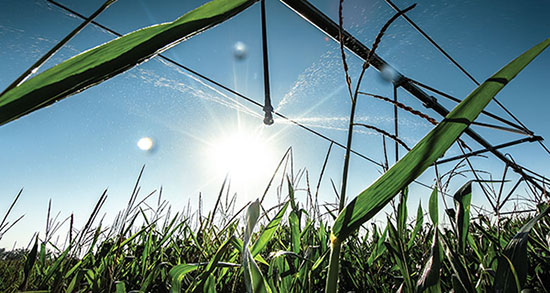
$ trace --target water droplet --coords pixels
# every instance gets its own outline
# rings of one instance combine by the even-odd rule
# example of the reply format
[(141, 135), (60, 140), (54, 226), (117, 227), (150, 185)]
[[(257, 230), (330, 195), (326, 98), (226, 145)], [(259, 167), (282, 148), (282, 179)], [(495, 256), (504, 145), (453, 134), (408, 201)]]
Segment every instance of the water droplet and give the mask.
[(380, 72), (380, 76), (384, 81), (389, 82), (393, 82), (397, 80), (398, 75), (397, 71), (390, 66), (387, 65), (383, 67)]
[(243, 42), (239, 41), (235, 43), (233, 47), (233, 53), (234, 57), (238, 60), (242, 60), (246, 58), (247, 54), (247, 50), (246, 46)]

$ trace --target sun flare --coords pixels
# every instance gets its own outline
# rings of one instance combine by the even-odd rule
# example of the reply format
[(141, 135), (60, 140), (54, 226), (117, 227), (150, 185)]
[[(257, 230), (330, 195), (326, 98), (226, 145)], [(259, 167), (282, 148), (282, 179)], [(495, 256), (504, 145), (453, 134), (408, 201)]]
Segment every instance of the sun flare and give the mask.
[(216, 174), (222, 176), (229, 174), (233, 183), (240, 185), (245, 184), (251, 184), (258, 180), (271, 174), (273, 171), (275, 160), (274, 152), (267, 139), (257, 134), (244, 131), (238, 131), (222, 137), (221, 137), (210, 146), (208, 150), (209, 164), (210, 169), (214, 169)]

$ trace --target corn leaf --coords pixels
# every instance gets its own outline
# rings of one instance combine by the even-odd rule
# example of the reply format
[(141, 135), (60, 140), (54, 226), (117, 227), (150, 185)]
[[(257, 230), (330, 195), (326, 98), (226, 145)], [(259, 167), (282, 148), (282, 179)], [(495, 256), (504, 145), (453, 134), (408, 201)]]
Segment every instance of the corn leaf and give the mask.
[(421, 278), (417, 281), (416, 292), (441, 292), (440, 272), (443, 260), (443, 251), (439, 240), (438, 217), (438, 207), (437, 188), (435, 188), (430, 197), (429, 204), (430, 215), (433, 225), (433, 231), (434, 235), (429, 258), (424, 268)]
[(367, 265), (370, 267), (386, 250), (386, 246), (384, 245), (387, 235), (389, 227), (388, 228), (389, 224), (388, 224), (385, 229), (381, 236), (378, 238), (377, 243), (372, 252), (367, 260)]
[(408, 192), (408, 188), (405, 188), (400, 194), (400, 198), (397, 211), (397, 231), (400, 237), (405, 237), (406, 232), (407, 232), (406, 228), (408, 213), (407, 206)]
[(218, 249), (215, 254), (210, 260), (206, 266), (204, 272), (198, 277), (199, 281), (193, 290), (193, 292), (200, 292), (205, 290), (205, 286), (214, 271), (218, 266), (223, 265), (220, 261), (223, 255), (226, 253), (233, 243), (233, 239), (236, 236), (232, 236), (224, 242)]
[(265, 228), (254, 244), (251, 249), (251, 253), (253, 257), (256, 257), (266, 246), (268, 242), (273, 236), (277, 229), (288, 207), (290, 201), (287, 201), (283, 207)]
[(450, 243), (447, 243), (443, 237), (440, 242), (443, 247), (445, 255), (449, 261), (451, 268), (454, 273), (453, 278), (453, 287), (456, 292), (475, 292), (475, 288), (464, 260), (461, 255), (460, 255), (453, 250), (451, 250)]
[(412, 233), (408, 243), (407, 246), (409, 250), (413, 245), (415, 243), (416, 237), (418, 233), (421, 229), (423, 224), (424, 216), (421, 204), (420, 202), (417, 211), (417, 215), (416, 219), (415, 226)]
[(440, 276), (440, 272), (443, 260), (443, 252), (440, 245), (439, 240), (439, 235), (438, 228), (434, 226), (434, 237), (431, 249), (429, 258), (426, 264), (421, 277), (418, 281), (416, 289), (416, 292), (441, 292)]
[(244, 275), (245, 284), (248, 292), (250, 293), (263, 292), (271, 292), (271, 291), (253, 257), (249, 248), (249, 244), (250, 238), (258, 220), (260, 211), (260, 203), (258, 199), (249, 205), (246, 216), (247, 224), (244, 236), (243, 243), (242, 264)]
[(300, 245), (301, 241), (300, 236), (300, 229), (299, 218), (297, 214), (296, 214), (294, 210), (292, 210), (289, 215), (289, 222), (291, 230), (291, 250), (296, 253), (299, 253), (300, 249)]
[(205, 284), (203, 292), (206, 293), (214, 293), (218, 292), (216, 290), (215, 279), (213, 275), (210, 275), (207, 279)]
[(126, 293), (126, 289), (125, 284), (123, 281), (119, 281), (117, 282), (116, 283), (116, 293)]
[(170, 292), (175, 293), (177, 293), (181, 292), (182, 286), (182, 281), (186, 274), (199, 268), (199, 264), (181, 264), (174, 267), (170, 270), (169, 274), (171, 281), (171, 288)]
[(186, 14), (172, 22), (155, 25), (135, 31), (75, 56), (43, 72), (10, 90), (0, 97), (0, 126), (35, 110), (39, 109), (92, 86), (102, 82), (139, 64), (186, 39), (191, 37), (231, 17), (245, 9), (255, 2), (255, 0), (214, 0)]
[(38, 250), (38, 235), (36, 235), (35, 240), (35, 242), (31, 250), (26, 259), (24, 269), (24, 276), (22, 284), (21, 284), (19, 289), (23, 291), (25, 291), (27, 286), (27, 282), (28, 282), (31, 271), (36, 261)]
[(453, 196), (456, 208), (456, 218), (455, 222), (457, 226), (458, 236), (458, 242), (459, 250), (463, 256), (465, 252), (466, 247), (468, 232), (470, 221), (470, 206), (472, 194), (472, 181), (470, 181), (462, 186)]
[(434, 189), (429, 199), (429, 212), (430, 218), (434, 227), (438, 227), (438, 216), (439, 218), (438, 211), (438, 193), (437, 188), (434, 188)]
[(529, 234), (534, 225), (542, 218), (546, 217), (550, 212), (550, 206), (541, 213), (532, 219), (523, 226), (509, 243), (505, 247), (503, 255), (499, 261), (497, 271), (495, 278), (495, 289), (499, 292), (513, 292), (522, 291), (517, 289), (518, 284), (520, 288), (522, 288), (527, 278), (528, 265), (527, 248), (529, 238)]
[(334, 224), (332, 232), (332, 239), (344, 240), (364, 223), (375, 215), (396, 195), (420, 175), (435, 161), (444, 154), (453, 143), (476, 118), (493, 97), (530, 62), (550, 44), (549, 38), (529, 50), (511, 62), (478, 87), (450, 112), (443, 121), (431, 131), (408, 153), (397, 163), (377, 180), (368, 188), (362, 192), (347, 205), (339, 215)]
[(404, 292), (411, 292), (412, 288), (413, 288), (408, 266), (407, 257), (402, 240), (402, 236), (398, 234), (398, 232), (388, 218), (387, 223), (388, 221), (389, 241), (384, 243), (386, 247), (392, 256), (400, 271), (402, 275), (403, 279)]

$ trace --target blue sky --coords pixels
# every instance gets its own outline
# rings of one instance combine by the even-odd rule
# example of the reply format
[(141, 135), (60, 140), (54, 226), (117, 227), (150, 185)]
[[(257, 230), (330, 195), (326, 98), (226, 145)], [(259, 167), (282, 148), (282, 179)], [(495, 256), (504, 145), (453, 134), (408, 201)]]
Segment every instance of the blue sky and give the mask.
[[(289, 146), (293, 146), (295, 172), (307, 167), (312, 187), (316, 184), (329, 143), (281, 120), (268, 127), (262, 125), (261, 109), (174, 66), (154, 58), (148, 62), (86, 91), (0, 127), (0, 192), (3, 198), (0, 213), (4, 212), (19, 189), (24, 188), (23, 194), (11, 217), (25, 214), (25, 218), (0, 240), (0, 246), (26, 245), (35, 230), (43, 233), (48, 203), (52, 199), (53, 212), (64, 218), (75, 212), (76, 224), (84, 222), (104, 189), (108, 188), (109, 198), (104, 210), (108, 219), (125, 206), (141, 166), (146, 165), (142, 186), (142, 196), (163, 186), (164, 197), (179, 211), (190, 202), (195, 208), (201, 191), (206, 209), (212, 206), (226, 171), (215, 149), (231, 149), (229, 141), (238, 131), (249, 143), (221, 156), (239, 158), (241, 151), (263, 164), (247, 167), (251, 172), (233, 176), (233, 190), (239, 194), (239, 205), (261, 195), (276, 164)], [(278, 111), (344, 144), (349, 106), (337, 44), (278, 1), (267, 1), (267, 8), (272, 102)], [(541, 0), (528, 2), (510, 1), (421, 1), (408, 15), (455, 58), (477, 79), (482, 81), (521, 53), (550, 36), (550, 2)], [(232, 19), (170, 49), (165, 55), (259, 102), (263, 100), (259, 4), (254, 5)], [(43, 0), (1, 1), (3, 7), (0, 11), (0, 87), (4, 88), (82, 21)], [(461, 98), (476, 87), (401, 18), (389, 29), (377, 53), (405, 75)], [(547, 116), (549, 84), (550, 52), (544, 52), (496, 97), (537, 135), (550, 138)], [(98, 17), (97, 21), (121, 33), (173, 19), (198, 6), (200, 1), (173, 1), (120, 0)], [(344, 7), (345, 28), (369, 46), (381, 26), (394, 13), (384, 1), (347, 1)], [(91, 24), (72, 40), (42, 68), (47, 68), (115, 37)], [(393, 106), (361, 96), (357, 120), (393, 132)], [(535, 143), (505, 149), (516, 161), (549, 177), (550, 157)], [(380, 175), (380, 167), (354, 156), (351, 170), (349, 196), (359, 193)], [(330, 179), (340, 186), (343, 151), (334, 147), (321, 187), (320, 202), (334, 202)], [(432, 128), (430, 124), (400, 111), (400, 135), (410, 147)], [(381, 136), (368, 130), (355, 135), (354, 148), (379, 162), (383, 160)], [(370, 70), (361, 90), (391, 97), (393, 87), (381, 79), (376, 71)], [(504, 166), (491, 156), (472, 160), (475, 166), (490, 171), (494, 178), (500, 178)], [(476, 127), (493, 145), (520, 138), (518, 135)], [(103, 1), (66, 1), (60, 2), (85, 15), (90, 15)], [(414, 208), (429, 196), (429, 189), (413, 184), (408, 206)], [(337, 1), (311, 1), (314, 5), (336, 21)], [(439, 119), (407, 93), (399, 90), (400, 100)], [(151, 137), (156, 145), (153, 152), (141, 151), (136, 144), (141, 137)], [(350, 54), (348, 58), (352, 80), (356, 80), (362, 62)], [(235, 58), (235, 43), (246, 45), (246, 56), (242, 59)], [(420, 179), (428, 185), (432, 184), (435, 172), (430, 168)], [(458, 178), (452, 182), (452, 192), (468, 178)], [(502, 110), (491, 103), (488, 110), (505, 117)], [(473, 200), (478, 205), (486, 204), (479, 193)], [(412, 1), (395, 1), (402, 9)], [(271, 192), (267, 202), (274, 204), (277, 197)], [(438, 98), (450, 109), (454, 104)], [(456, 155), (460, 151), (454, 148), (447, 155)], [(474, 150), (480, 147), (465, 139)], [(387, 153), (393, 159), (393, 144)], [(480, 121), (494, 122), (481, 116)]]

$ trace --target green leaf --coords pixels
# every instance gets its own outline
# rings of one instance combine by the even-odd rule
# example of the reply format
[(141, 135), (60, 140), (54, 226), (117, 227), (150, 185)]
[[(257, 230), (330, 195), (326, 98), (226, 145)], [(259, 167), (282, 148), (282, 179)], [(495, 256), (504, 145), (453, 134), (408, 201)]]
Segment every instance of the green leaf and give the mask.
[(271, 240), (279, 225), (289, 205), (289, 201), (287, 201), (283, 207), (265, 228), (260, 235), (257, 240), (254, 244), (251, 249), (251, 253), (253, 257), (256, 257), (266, 246), (269, 240)]
[(300, 242), (301, 244), (300, 233), (299, 218), (298, 216), (293, 209), (290, 213), (289, 217), (289, 221), (291, 230), (291, 250), (296, 253), (299, 253), (300, 249)]
[(62, 263), (66, 261), (71, 248), (70, 244), (69, 247), (68, 245), (65, 249), (62, 254), (57, 257), (53, 263), (49, 266), (47, 268), (45, 272), (45, 276), (41, 279), (40, 287), (45, 286), (50, 279), (54, 274), (58, 272), (58, 270), (62, 265)]
[(459, 250), (462, 255), (465, 255), (466, 246), (470, 221), (470, 206), (472, 194), (472, 182), (474, 181), (469, 181), (458, 190), (453, 196), (455, 204), (456, 210), (456, 218), (455, 222), (457, 226), (458, 238), (458, 242)]
[[(534, 225), (541, 219), (550, 213), (550, 206), (541, 213), (526, 223), (506, 246), (503, 253), (503, 257), (499, 260), (495, 280), (495, 289), (499, 292), (517, 292), (517, 285), (522, 289), (527, 278), (528, 264), (527, 249), (529, 234)], [(519, 284), (516, 284), (513, 268), (515, 270)]]
[(429, 199), (429, 212), (430, 218), (434, 227), (438, 227), (438, 194), (437, 187), (435, 187)]
[(243, 254), (242, 263), (246, 288), (248, 293), (265, 292), (271, 292), (269, 287), (255, 261), (252, 255), (248, 244), (252, 233), (259, 217), (260, 209), (260, 203), (258, 199), (249, 205), (246, 216), (247, 222), (243, 243)]
[(221, 265), (220, 261), (222, 257), (227, 251), (232, 244), (234, 243), (233, 239), (236, 236), (232, 236), (228, 239), (219, 247), (214, 256), (210, 258), (210, 260), (205, 268), (204, 272), (199, 276), (198, 280), (199, 280), (198, 284), (194, 288), (193, 292), (197, 292), (204, 291), (204, 287), (208, 281), (209, 278), (217, 267)]
[(20, 285), (20, 289), (21, 291), (25, 291), (27, 286), (28, 279), (36, 261), (38, 250), (38, 235), (36, 235), (35, 240), (35, 242), (30, 252), (27, 257), (24, 268), (24, 276), (22, 284)]
[[(84, 271), (83, 270), (79, 270), (74, 276), (70, 282), (65, 292), (71, 292), (75, 291), (76, 287), (79, 286), (82, 279), (84, 275)], [(68, 277), (65, 277), (65, 279), (68, 279)]]
[(170, 292), (174, 293), (178, 293), (181, 292), (181, 286), (182, 281), (186, 274), (197, 269), (200, 266), (197, 264), (182, 264), (175, 266), (170, 270), (169, 274), (171, 282), (171, 288)]
[(147, 274), (146, 270), (148, 263), (148, 261), (149, 253), (151, 249), (152, 243), (151, 244), (153, 234), (153, 230), (151, 229), (147, 235), (147, 239), (145, 244), (144, 247), (141, 258), (141, 275), (144, 276)]
[(230, 18), (253, 4), (256, 0), (214, 0), (186, 14), (172, 22), (155, 25), (135, 31), (75, 56), (39, 74), (0, 96), (0, 126), (35, 110), (39, 109), (108, 79), (131, 68), (139, 63), (144, 62), (178, 43)]
[(444, 237), (442, 237), (441, 242), (446, 256), (449, 261), (451, 268), (454, 273), (453, 286), (456, 292), (474, 292), (475, 288), (473, 284), (467, 267), (465, 263), (463, 258), (459, 254), (454, 251), (451, 251), (450, 245), (446, 241)]
[(387, 221), (388, 223), (389, 239), (389, 243), (387, 242), (385, 243), (386, 247), (393, 257), (401, 273), (404, 280), (404, 286), (405, 292), (410, 292), (413, 288), (408, 266), (407, 258), (406, 254), (402, 240), (402, 236), (397, 234), (398, 232), (391, 222), (389, 217)]
[(318, 234), (319, 242), (321, 247), (321, 251), (326, 251), (327, 249), (327, 243), (328, 235), (327, 230), (323, 222), (324, 221), (320, 221), (319, 229), (318, 230)]
[(213, 275), (211, 275), (207, 278), (203, 291), (205, 293), (215, 293), (217, 292), (216, 289), (215, 279)]
[(381, 236), (381, 237), (378, 238), (376, 246), (367, 260), (367, 266), (371, 266), (377, 258), (381, 256), (386, 250), (386, 248), (384, 244), (385, 239), (386, 239), (389, 227), (388, 228), (389, 224), (388, 224), (385, 229)]
[(416, 219), (415, 226), (412, 233), (408, 243), (407, 246), (410, 249), (414, 243), (415, 240), (418, 233), (421, 229), (423, 224), (424, 216), (421, 204), (421, 202), (419, 202), (418, 210), (417, 211), (417, 215)]
[(441, 292), (440, 276), (440, 272), (442, 264), (443, 258), (443, 254), (439, 240), (439, 232), (438, 228), (434, 225), (434, 236), (432, 245), (430, 251), (430, 255), (428, 260), (426, 264), (421, 277), (418, 281), (416, 288), (416, 292)]
[(407, 208), (408, 188), (405, 188), (400, 194), (400, 198), (397, 211), (397, 230), (400, 237), (405, 237), (406, 228), (408, 213)]
[(324, 254), (315, 261), (315, 262), (311, 268), (311, 272), (312, 272), (316, 271), (321, 264), (325, 262), (325, 261), (329, 255), (330, 250), (326, 250)]
[(334, 224), (331, 238), (342, 240), (348, 237), (364, 223), (375, 215), (401, 190), (407, 186), (420, 175), (434, 162), (443, 155), (446, 151), (462, 133), (476, 118), (493, 97), (532, 60), (550, 44), (549, 38), (529, 50), (503, 68), (477, 88), (448, 114), (444, 120), (431, 131), (408, 153), (397, 163), (377, 180), (368, 188), (362, 192), (347, 205), (339, 215)]
[(291, 292), (293, 279), (292, 276), (294, 272), (291, 269), (285, 257), (273, 257), (270, 262), (268, 273), (270, 285), (274, 288), (276, 292)]
[(123, 281), (117, 281), (116, 284), (116, 293), (126, 293), (126, 289), (125, 284)]
[(298, 208), (296, 204), (295, 197), (294, 189), (291, 182), (290, 178), (287, 174), (287, 183), (289, 195), (289, 197), (291, 205), (293, 211), (298, 212)]
[(40, 264), (45, 267), (46, 255), (46, 243), (44, 242), (43, 241), (40, 245)]

